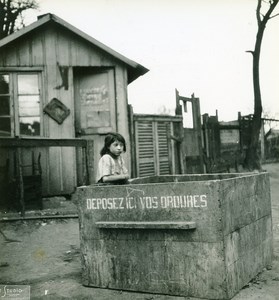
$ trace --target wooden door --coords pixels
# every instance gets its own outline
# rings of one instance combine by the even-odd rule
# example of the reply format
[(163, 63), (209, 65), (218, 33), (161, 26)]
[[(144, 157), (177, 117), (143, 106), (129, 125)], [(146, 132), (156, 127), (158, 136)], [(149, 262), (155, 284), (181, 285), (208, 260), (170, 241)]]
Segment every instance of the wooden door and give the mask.
[[(115, 93), (114, 74), (113, 69), (95, 68), (77, 68), (74, 72), (75, 107), (75, 123), (76, 137), (83, 138), (89, 140), (88, 154), (89, 154), (88, 164), (89, 178), (89, 183), (94, 183), (99, 155), (103, 142), (104, 134), (112, 131), (116, 131), (116, 104)], [(77, 168), (78, 176), (78, 185), (81, 181), (82, 176), (81, 171), (81, 162), (78, 158)]]
[(115, 94), (113, 70), (92, 69), (88, 70), (84, 69), (79, 69), (75, 76), (75, 85), (76, 131), (76, 135), (80, 136), (106, 133), (115, 130), (116, 126), (115, 103)]

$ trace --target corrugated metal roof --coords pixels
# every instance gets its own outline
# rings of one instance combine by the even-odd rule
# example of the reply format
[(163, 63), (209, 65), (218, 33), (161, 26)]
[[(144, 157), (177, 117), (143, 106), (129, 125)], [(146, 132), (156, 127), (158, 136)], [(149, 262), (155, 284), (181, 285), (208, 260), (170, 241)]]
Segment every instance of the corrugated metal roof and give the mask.
[(99, 48), (104, 51), (108, 53), (119, 60), (127, 65), (128, 73), (128, 82), (130, 83), (136, 79), (140, 76), (143, 75), (149, 71), (148, 69), (132, 60), (131, 60), (100, 42), (89, 35), (78, 29), (64, 20), (53, 14), (48, 13), (44, 15), (38, 16), (38, 20), (28, 26), (24, 27), (18, 31), (0, 40), (0, 48), (5, 46), (17, 39), (34, 30), (46, 24), (47, 23), (54, 22), (58, 24), (76, 34)]

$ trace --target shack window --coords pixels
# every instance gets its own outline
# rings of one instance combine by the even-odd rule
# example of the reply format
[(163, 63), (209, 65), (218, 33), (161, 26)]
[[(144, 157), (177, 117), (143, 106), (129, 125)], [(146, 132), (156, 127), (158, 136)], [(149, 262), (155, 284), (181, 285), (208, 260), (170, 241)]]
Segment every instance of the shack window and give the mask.
[(41, 136), (41, 124), (40, 83), (40, 78), (38, 73), (12, 73), (8, 74), (0, 74), (0, 136)]
[(19, 119), (19, 125), (20, 135), (25, 135), (40, 136), (40, 98), (39, 89), (38, 74), (22, 74), (17, 76), (18, 88), (18, 95), (19, 113), (18, 111)]
[(11, 134), (11, 124), (10, 105), (10, 90), (9, 86), (10, 78), (8, 74), (0, 74), (0, 135), (3, 136), (10, 136)]

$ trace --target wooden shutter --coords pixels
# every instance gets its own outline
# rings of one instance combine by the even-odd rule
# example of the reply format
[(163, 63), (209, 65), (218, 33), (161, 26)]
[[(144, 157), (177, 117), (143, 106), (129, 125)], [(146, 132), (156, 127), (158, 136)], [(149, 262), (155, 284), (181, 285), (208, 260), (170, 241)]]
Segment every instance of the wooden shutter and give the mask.
[(157, 157), (159, 161), (158, 164), (158, 175), (166, 175), (170, 174), (170, 167), (169, 154), (170, 152), (168, 139), (169, 133), (169, 127), (167, 122), (158, 122), (157, 125), (157, 146), (158, 150), (157, 151), (158, 155)]
[(171, 174), (171, 170), (170, 165), (172, 162), (172, 156), (170, 146), (170, 142), (169, 137), (171, 128), (169, 122), (153, 120), (147, 120), (143, 118), (138, 118), (135, 122), (135, 136), (137, 168), (137, 176), (140, 177), (158, 175), (164, 175)]
[(140, 177), (146, 176), (150, 176), (155, 174), (155, 146), (153, 136), (153, 123), (149, 121), (139, 121), (141, 120), (135, 122), (136, 128), (136, 138), (137, 160), (137, 176)]

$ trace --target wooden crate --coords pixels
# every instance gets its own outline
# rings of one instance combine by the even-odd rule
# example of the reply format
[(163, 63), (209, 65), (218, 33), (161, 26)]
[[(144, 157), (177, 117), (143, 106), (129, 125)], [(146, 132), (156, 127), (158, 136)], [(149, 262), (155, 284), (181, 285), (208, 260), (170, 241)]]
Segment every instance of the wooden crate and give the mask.
[(272, 233), (269, 177), (267, 173), (246, 173), (244, 174), (220, 174), (157, 176), (133, 180), (130, 185), (106, 186), (102, 185), (79, 187), (74, 197), (78, 207), (81, 245), (83, 285), (88, 286), (155, 293), (212, 299), (230, 299), (266, 266), (272, 262)]

